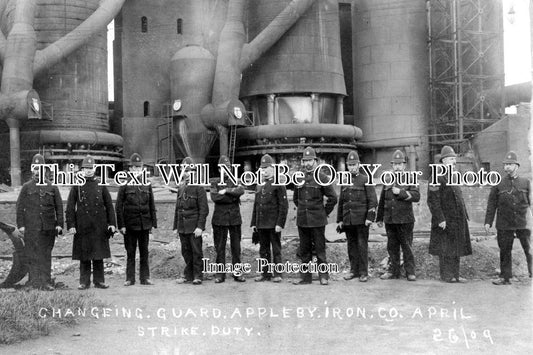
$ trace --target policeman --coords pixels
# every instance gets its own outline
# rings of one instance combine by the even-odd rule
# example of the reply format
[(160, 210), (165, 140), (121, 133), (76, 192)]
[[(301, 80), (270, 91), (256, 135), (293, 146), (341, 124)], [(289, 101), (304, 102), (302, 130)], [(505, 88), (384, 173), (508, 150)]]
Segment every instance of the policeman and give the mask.
[[(129, 286), (135, 284), (135, 259), (137, 243), (139, 247), (140, 263), (140, 283), (143, 285), (151, 285), (148, 259), (149, 255), (148, 249), (149, 241), (149, 235), (152, 228), (157, 228), (157, 223), (156, 212), (153, 193), (151, 185), (145, 186), (124, 185), (119, 188), (116, 203), (116, 212), (118, 228), (124, 236), (124, 242), (127, 254), (126, 279), (124, 286)], [(129, 169), (131, 173), (137, 176), (143, 172), (143, 164), (142, 157), (137, 153), (133, 153), (130, 159), (130, 165)]]
[[(305, 174), (304, 183), (299, 186), (295, 186), (293, 197), (294, 202), (297, 207), (297, 223), (300, 242), (299, 254), (304, 264), (311, 262), (313, 246), (314, 245), (317, 256), (318, 267), (327, 266), (325, 238), (325, 225), (328, 223), (327, 218), (334, 208), (337, 202), (337, 196), (332, 185), (322, 186), (318, 184), (314, 177), (314, 171), (317, 166), (317, 159), (315, 149), (308, 147), (303, 151), (302, 162)], [(302, 271), (300, 280), (294, 282), (295, 285), (308, 284), (312, 283), (312, 273)], [(326, 272), (319, 272), (320, 285), (328, 285), (329, 274)], [(327, 177), (323, 177), (320, 181), (326, 181)], [(324, 205), (324, 196), (328, 199)]]
[[(272, 165), (274, 161), (270, 155), (266, 154), (261, 159), (260, 167), (264, 172), (265, 184), (256, 188), (255, 198), (251, 221), (251, 229), (259, 234), (260, 251), (260, 257), (272, 262), (272, 257), (275, 264), (281, 264), (281, 233), (285, 224), (288, 211), (288, 206), (287, 195), (285, 186), (272, 186), (273, 181), (274, 169)], [(263, 281), (270, 280), (272, 276), (265, 267), (262, 271), (262, 275), (257, 277), (255, 281)], [(281, 282), (282, 278), (280, 273), (274, 271), (272, 282)]]
[[(431, 255), (439, 256), (439, 264), (441, 280), (448, 283), (465, 282), (460, 276), (460, 256), (472, 255), (472, 250), (468, 226), (468, 216), (460, 187), (448, 185), (447, 177), (439, 177), (437, 186), (429, 185), (427, 201), (432, 217), (429, 251)], [(448, 168), (455, 169), (456, 159), (456, 155), (453, 149), (449, 146), (444, 146), (441, 151), (441, 163), (447, 165)]]
[[(230, 243), (232, 258), (232, 264), (241, 263), (241, 249), (240, 245), (241, 237), (241, 227), (242, 221), (240, 213), (240, 196), (244, 194), (244, 188), (240, 185), (236, 185), (228, 179), (225, 181), (225, 185), (222, 185), (220, 179), (216, 178), (211, 185), (210, 196), (215, 205), (212, 219), (212, 223), (215, 247), (217, 255), (216, 258), (216, 263), (220, 263), (225, 264), (226, 245), (228, 232), (230, 236)], [(231, 164), (228, 158), (224, 155), (219, 158), (218, 165), (223, 164), (231, 168)], [(220, 283), (225, 281), (225, 273), (218, 273), (215, 279), (215, 283)], [(235, 282), (246, 282), (245, 278), (241, 275), (234, 275)]]
[(373, 222), (375, 218), (377, 202), (377, 197), (374, 187), (367, 184), (368, 179), (366, 175), (360, 173), (359, 169), (360, 161), (359, 157), (356, 151), (350, 151), (346, 161), (347, 166), (352, 178), (352, 186), (342, 186), (337, 213), (337, 227), (345, 231), (347, 238), (347, 242), (348, 254), (350, 262), (350, 273), (344, 279), (349, 280), (358, 277), (360, 282), (368, 282), (368, 249), (369, 227)]
[[(32, 171), (32, 176), (31, 180), (25, 183), (20, 192), (17, 202), (17, 226), (20, 232), (24, 234), (25, 246), (29, 260), (29, 283), (32, 287), (50, 291), (54, 289), (51, 278), (51, 257), (56, 235), (61, 233), (64, 222), (63, 217), (63, 206), (61, 196), (57, 186), (52, 186), (48, 180), (45, 185), (37, 185), (39, 178), (39, 171), (36, 166)], [(44, 157), (37, 153), (32, 159), (32, 164), (45, 164)]]
[[(395, 184), (384, 186), (381, 192), (376, 220), (380, 228), (385, 224), (388, 239), (387, 248), (390, 259), (390, 267), (389, 271), (382, 275), (380, 279), (398, 279), (400, 276), (400, 246), (403, 252), (404, 267), (408, 281), (416, 281), (414, 256), (412, 250), (413, 228), (415, 222), (412, 203), (420, 201), (420, 195), (418, 187), (413, 185), (405, 186), (399, 186)], [(391, 163), (394, 172), (403, 172), (406, 168), (405, 156), (401, 150), (395, 150)]]
[(498, 185), (492, 187), (488, 200), (485, 222), (485, 228), (487, 232), (492, 225), (497, 210), (496, 224), (498, 245), (500, 249), (500, 256), (501, 274), (498, 280), (492, 282), (496, 285), (509, 285), (512, 274), (512, 253), (513, 243), (515, 235), (519, 239), (526, 256), (529, 275), (530, 279), (532, 275), (532, 258), (530, 248), (530, 230), (527, 225), (526, 216), (530, 203), (531, 184), (529, 180), (518, 176), (518, 170), (520, 165), (517, 160), (516, 152), (510, 151), (506, 156), (503, 162), (506, 174)]
[(104, 186), (99, 186), (99, 180), (95, 179), (94, 158), (88, 154), (83, 160), (81, 166), (85, 181), (82, 186), (73, 186), (70, 191), (67, 203), (66, 216), (68, 231), (74, 235), (72, 256), (73, 260), (80, 260), (80, 279), (79, 290), (84, 290), (90, 287), (91, 267), (92, 262), (93, 283), (96, 288), (105, 289), (109, 287), (105, 282), (103, 258), (110, 258), (109, 235), (115, 232), (115, 213), (108, 189)]
[(181, 243), (181, 251), (186, 265), (184, 271), (184, 277), (178, 278), (177, 283), (188, 283), (192, 282), (193, 285), (201, 285), (203, 278), (203, 269), (202, 260), (203, 256), (202, 245), (202, 234), (205, 229), (206, 220), (208, 213), (207, 194), (203, 187), (190, 185), (190, 174), (191, 168), (186, 166), (194, 164), (193, 159), (189, 157), (185, 157), (181, 163), (184, 170), (183, 178), (178, 186), (178, 190), (174, 218), (173, 228), (175, 233), (179, 236)]

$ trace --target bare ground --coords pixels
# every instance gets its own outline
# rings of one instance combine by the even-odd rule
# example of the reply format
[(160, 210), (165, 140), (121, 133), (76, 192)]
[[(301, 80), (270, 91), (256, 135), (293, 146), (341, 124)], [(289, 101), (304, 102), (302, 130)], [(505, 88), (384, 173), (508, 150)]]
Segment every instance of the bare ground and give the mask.
[[(296, 275), (288, 275), (282, 284), (252, 282), (250, 274), (246, 283), (241, 284), (230, 281), (216, 285), (209, 277), (202, 286), (178, 285), (173, 281), (183, 266), (176, 239), (155, 237), (163, 242), (153, 241), (151, 249), (151, 269), (157, 285), (123, 287), (124, 269), (123, 246), (120, 239), (111, 241), (115, 257), (106, 264), (107, 281), (112, 287), (107, 290), (90, 290), (110, 308), (85, 309), (85, 316), (72, 309), (79, 324), (72, 328), (58, 329), (49, 336), (0, 348), (0, 353), (19, 354), (200, 354), (208, 353), (239, 354), (251, 353), (312, 354), (338, 353), (451, 354), (476, 353), (503, 354), (527, 354), (533, 351), (531, 282), (527, 275), (523, 254), (517, 241), (514, 251), (514, 280), (511, 286), (494, 286), (488, 281), (496, 275), (498, 266), (498, 250), (493, 237), (481, 237), (473, 242), (474, 255), (462, 259), (462, 275), (470, 281), (465, 284), (448, 284), (435, 280), (438, 273), (437, 259), (427, 254), (427, 238), (414, 239), (418, 281), (413, 283), (402, 280), (383, 281), (378, 279), (386, 253), (385, 243), (381, 241), (370, 243), (371, 280), (367, 284), (342, 280), (343, 273), (332, 276), (332, 281), (328, 287), (317, 285), (295, 286), (289, 283)], [(72, 289), (77, 285), (78, 265), (67, 258), (54, 260), (54, 277)], [(347, 270), (346, 243), (329, 243), (328, 248), (329, 261), (338, 263), (342, 272)], [(283, 251), (285, 260), (296, 260), (297, 241), (290, 238), (284, 241)], [(243, 262), (252, 262), (258, 254), (258, 247), (243, 240)], [(57, 242), (55, 254), (68, 253), (70, 241), (66, 238)], [(204, 246), (205, 256), (215, 256), (208, 239)], [(55, 309), (56, 316), (67, 316), (67, 309)]]

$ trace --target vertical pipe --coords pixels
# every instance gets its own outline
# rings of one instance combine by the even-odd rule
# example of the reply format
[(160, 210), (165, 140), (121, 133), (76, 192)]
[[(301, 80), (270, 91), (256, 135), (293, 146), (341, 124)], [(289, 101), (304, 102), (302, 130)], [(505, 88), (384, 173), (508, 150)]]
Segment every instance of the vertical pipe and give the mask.
[(275, 96), (274, 94), (271, 94), (267, 95), (267, 119), (268, 125), (273, 125), (275, 124), (274, 117), (275, 112), (274, 108), (275, 100)]
[(312, 123), (315, 124), (319, 124), (319, 95), (315, 93), (313, 93), (312, 95), (311, 93), (312, 109)]
[(342, 96), (337, 96), (336, 99), (336, 110), (337, 120), (337, 124), (342, 125), (344, 124), (344, 114), (343, 103), (344, 97)]
[(243, 21), (245, 0), (230, 0), (227, 12), (227, 19), (220, 36), (213, 88), (212, 102), (215, 108), (219, 107), (226, 102), (232, 99), (238, 99), (240, 87), (241, 75), (241, 70), (239, 64), (241, 56), (242, 47), (245, 41), (245, 33)]
[(416, 150), (413, 144), (408, 147), (409, 160), (409, 164), (408, 169), (411, 171), (416, 171)]
[(10, 144), (10, 155), (11, 165), (10, 170), (11, 180), (11, 184), (13, 187), (21, 185), (21, 172), (20, 149), (20, 136), (19, 127), (20, 123), (19, 119), (11, 118), (7, 120), (9, 128)]
[[(33, 22), (35, 10), (35, 0), (19, 0), (16, 5), (14, 17), (14, 24), (7, 38), (6, 48), (6, 52), (3, 64), (2, 78), (0, 89), (3, 95), (13, 94), (21, 91), (31, 89), (33, 84), (33, 65), (36, 49), (36, 36), (33, 26)], [(13, 116), (6, 119), (10, 133), (10, 148), (11, 182), (12, 186), (21, 186), (21, 176), (20, 147), (20, 124), (19, 120), (23, 117), (15, 117)]]

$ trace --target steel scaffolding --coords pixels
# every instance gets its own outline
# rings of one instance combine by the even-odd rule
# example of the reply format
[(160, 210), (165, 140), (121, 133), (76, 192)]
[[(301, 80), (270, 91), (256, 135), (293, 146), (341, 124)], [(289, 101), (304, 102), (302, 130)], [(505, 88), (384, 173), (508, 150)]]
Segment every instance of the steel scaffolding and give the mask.
[(430, 100), (431, 106), (430, 129), (430, 142), (433, 155), (439, 151), (442, 145), (450, 145), (460, 152), (461, 145), (474, 135), (504, 116), (503, 22), (503, 13), (501, 0), (427, 0), (428, 42), (428, 52), (430, 64)]

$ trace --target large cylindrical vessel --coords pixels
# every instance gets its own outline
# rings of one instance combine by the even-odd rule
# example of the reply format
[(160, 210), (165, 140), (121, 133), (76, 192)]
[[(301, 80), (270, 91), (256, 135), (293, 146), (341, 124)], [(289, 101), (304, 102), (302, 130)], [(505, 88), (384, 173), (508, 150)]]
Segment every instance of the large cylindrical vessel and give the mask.
[(171, 61), (170, 79), (171, 91), (171, 102), (176, 102), (178, 109), (174, 117), (174, 150), (185, 156), (189, 156), (194, 158), (196, 162), (203, 162), (216, 138), (216, 132), (208, 130), (201, 121), (200, 115), (201, 109), (211, 101), (212, 84), (215, 72), (215, 57), (207, 50), (199, 46), (186, 46), (176, 52)]
[[(241, 98), (253, 114), (255, 126), (262, 127), (242, 129), (242, 134), (236, 133), (239, 143), (236, 155), (246, 160), (254, 160), (252, 156), (266, 153), (275, 154), (280, 161), (299, 161), (301, 151), (306, 145), (314, 146), (325, 160), (335, 160), (335, 155), (355, 148), (355, 142), (358, 130), (353, 130), (353, 126), (346, 127), (347, 131), (355, 134), (340, 138), (332, 136), (338, 130), (319, 126), (340, 124), (339, 128), (343, 127), (343, 108), (342, 101), (346, 93), (341, 57), (338, 0), (317, 0), (305, 14), (260, 58), (244, 72), (241, 90)], [(291, 0), (250, 0), (248, 4), (247, 22), (248, 38), (250, 41), (259, 33), (289, 4)], [(273, 138), (271, 130), (276, 130), (277, 125), (283, 125), (288, 132), (286, 136)], [(317, 125), (316, 129), (306, 129), (308, 125)]]
[(429, 148), (427, 140), (429, 115), (428, 76), (428, 58), (426, 46), (427, 32), (427, 24), (425, 2), (418, 0), (407, 0), (399, 2), (394, 0), (357, 0), (353, 9), (354, 43), (353, 47), (354, 59), (354, 84), (355, 122), (363, 131), (363, 143), (374, 152), (372, 159), (388, 168), (392, 152), (398, 148), (403, 149), (408, 153), (411, 169), (415, 166), (413, 160), (417, 160), (417, 167), (426, 168)]
[[(109, 133), (109, 119), (107, 65), (107, 32), (104, 26), (99, 33), (91, 38), (86, 44), (60, 62), (45, 70), (34, 78), (33, 87), (38, 93), (42, 102), (42, 120), (21, 120), (22, 167), (26, 169), (29, 158), (37, 151), (44, 153), (48, 163), (58, 163), (77, 162), (89, 153), (95, 156), (98, 162), (122, 162), (121, 150), (123, 143), (122, 137)], [(46, 48), (69, 33), (95, 12), (102, 1), (96, 0), (81, 1), (77, 0), (68, 1), (60, 0), (38, 0), (33, 24), (36, 35), (38, 50)], [(2, 16), (2, 31), (7, 34), (12, 26), (14, 2), (8, 4)]]

